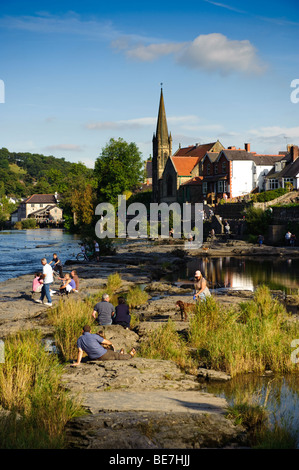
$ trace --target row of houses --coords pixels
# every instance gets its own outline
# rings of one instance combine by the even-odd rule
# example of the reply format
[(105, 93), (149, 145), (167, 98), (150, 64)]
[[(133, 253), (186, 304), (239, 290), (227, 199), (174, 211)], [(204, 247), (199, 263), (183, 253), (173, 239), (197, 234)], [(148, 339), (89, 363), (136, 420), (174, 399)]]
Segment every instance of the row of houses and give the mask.
[(261, 154), (251, 151), (249, 142), (244, 144), (244, 149), (233, 147), (224, 148), (220, 141), (204, 144), (197, 144), (184, 148), (180, 148), (172, 154), (172, 137), (168, 132), (163, 93), (161, 89), (160, 101), (156, 132), (153, 138), (153, 157), (151, 161), (146, 162), (147, 184), (152, 185), (153, 197), (154, 202), (206, 202), (210, 204), (216, 203), (223, 199), (233, 199), (242, 197), (254, 191), (258, 192), (289, 186), (295, 189), (299, 189), (299, 168), (298, 145), (289, 145), (287, 150), (274, 155), (268, 154)]

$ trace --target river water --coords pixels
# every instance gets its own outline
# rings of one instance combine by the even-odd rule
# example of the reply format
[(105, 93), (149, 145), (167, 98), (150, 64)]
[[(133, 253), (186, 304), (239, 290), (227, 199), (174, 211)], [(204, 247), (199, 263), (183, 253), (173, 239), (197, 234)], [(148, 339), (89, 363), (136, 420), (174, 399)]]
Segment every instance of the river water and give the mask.
[(207, 281), (210, 289), (247, 290), (253, 291), (260, 285), (265, 284), (272, 290), (281, 290), (288, 294), (297, 293), (299, 288), (299, 264), (298, 259), (287, 258), (273, 257), (269, 258), (255, 257), (236, 257), (227, 256), (223, 257), (195, 257), (180, 271), (166, 277), (177, 284), (184, 284), (194, 278), (194, 274), (196, 270), (200, 270)]
[(22, 230), (0, 231), (0, 283), (9, 279), (23, 275), (41, 271), (41, 258), (45, 257), (48, 262), (52, 260), (53, 253), (57, 253), (63, 263), (68, 259), (73, 259), (80, 250), (79, 244), (80, 240), (77, 236), (66, 233), (63, 229), (36, 229), (32, 230)]

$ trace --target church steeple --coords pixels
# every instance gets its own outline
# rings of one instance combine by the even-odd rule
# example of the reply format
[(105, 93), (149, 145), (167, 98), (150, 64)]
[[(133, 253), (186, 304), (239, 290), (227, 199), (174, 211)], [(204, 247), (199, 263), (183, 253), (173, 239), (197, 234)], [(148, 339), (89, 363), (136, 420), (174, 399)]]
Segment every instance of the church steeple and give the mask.
[(168, 129), (166, 117), (165, 107), (163, 93), (163, 89), (161, 88), (160, 100), (158, 116), (157, 122), (156, 133), (156, 138), (160, 140), (162, 142), (160, 143), (168, 142)]
[(153, 137), (153, 161), (152, 165), (153, 191), (153, 201), (158, 203), (160, 196), (160, 192), (159, 188), (160, 184), (159, 181), (161, 178), (168, 158), (172, 153), (172, 139), (171, 134), (168, 134), (168, 129), (166, 115), (163, 92), (162, 85), (161, 88), (160, 99), (157, 123), (156, 132)]

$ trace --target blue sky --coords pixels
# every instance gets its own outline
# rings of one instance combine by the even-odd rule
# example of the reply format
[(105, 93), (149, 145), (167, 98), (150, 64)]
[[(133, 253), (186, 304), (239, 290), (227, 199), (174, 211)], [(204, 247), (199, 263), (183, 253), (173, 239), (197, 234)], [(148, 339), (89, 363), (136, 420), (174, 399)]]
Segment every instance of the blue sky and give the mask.
[(260, 153), (275, 153), (286, 148), (286, 144), (299, 144), (299, 104), (291, 101), (291, 82), (299, 77), (299, 8), (297, 0), (286, 0), (281, 2), (224, 0), (216, 1), (201, 0), (184, 2), (166, 1), (137, 2), (70, 1), (0, 1), (0, 78), (2, 85), (2, 98), (0, 89), (0, 146), (16, 152), (29, 152), (62, 157), (69, 161), (81, 161), (92, 168), (96, 159), (111, 137), (136, 142), (145, 160), (152, 152), (152, 137), (155, 130), (160, 94), (160, 83), (162, 83), (169, 130), (173, 136), (173, 152), (181, 145), (185, 146), (219, 140), (225, 146), (233, 145), (243, 148), (245, 142), (251, 142), (251, 150)]

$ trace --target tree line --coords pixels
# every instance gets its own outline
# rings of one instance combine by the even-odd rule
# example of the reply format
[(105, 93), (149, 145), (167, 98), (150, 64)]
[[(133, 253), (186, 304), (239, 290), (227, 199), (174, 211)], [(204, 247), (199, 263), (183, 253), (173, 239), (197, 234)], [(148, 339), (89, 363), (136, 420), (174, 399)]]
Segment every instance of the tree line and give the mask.
[(71, 163), (62, 158), (37, 154), (11, 152), (5, 148), (0, 149), (0, 225), (16, 207), (7, 200), (11, 197), (21, 200), (33, 194), (48, 194), (57, 192), (59, 196), (59, 205), (62, 207), (65, 221), (65, 227), (70, 230), (85, 230), (95, 225), (94, 212), (95, 206), (100, 202), (109, 202), (116, 205), (118, 194), (125, 194), (129, 195), (139, 189), (144, 180), (144, 164), (142, 160), (142, 155), (135, 143), (127, 143), (121, 138), (116, 139), (112, 138), (105, 146), (95, 161), (94, 169), (87, 168), (83, 162)]

